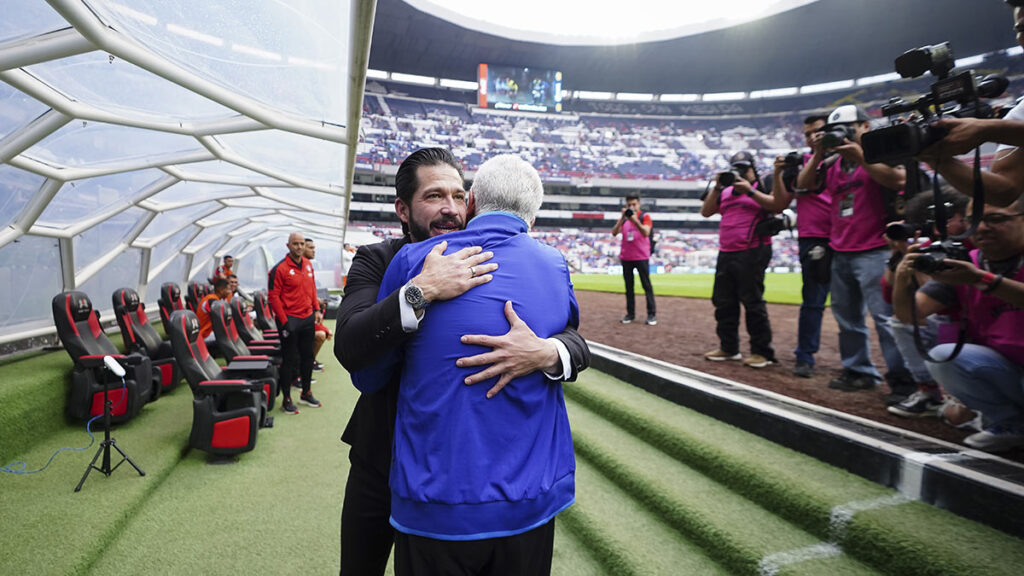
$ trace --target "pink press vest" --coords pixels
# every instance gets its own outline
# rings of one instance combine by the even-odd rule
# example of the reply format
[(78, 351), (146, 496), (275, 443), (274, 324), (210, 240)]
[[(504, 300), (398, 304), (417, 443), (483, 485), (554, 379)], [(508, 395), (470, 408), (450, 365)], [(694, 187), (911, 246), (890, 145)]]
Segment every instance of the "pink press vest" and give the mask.
[[(812, 193), (802, 194), (796, 197), (797, 227), (797, 233), (800, 238), (829, 238), (833, 218), (831, 213), (832, 205), (831, 196), (826, 192), (816, 194)], [(804, 157), (805, 163), (811, 155), (805, 153)]]
[(841, 167), (841, 161), (837, 161), (828, 170), (826, 178), (826, 193), (831, 194), (831, 222), (830, 245), (835, 251), (844, 252), (866, 251), (883, 247), (887, 245), (884, 234), (887, 216), (881, 186), (872, 179), (865, 169), (861, 166), (851, 173), (845, 173)]
[[(721, 192), (719, 207), (721, 218), (719, 229), (720, 251), (725, 252), (737, 252), (757, 247), (763, 244), (771, 244), (771, 237), (756, 238), (753, 234), (753, 224), (762, 213), (762, 208), (751, 198), (745, 194), (735, 193), (731, 185)], [(753, 186), (756, 190), (759, 186), (754, 182)]]
[[(622, 237), (620, 255), (620, 260), (631, 261), (649, 260), (650, 256), (650, 240), (648, 236), (644, 236), (632, 223), (630, 220), (625, 220), (621, 230)], [(651, 226), (651, 219), (649, 215), (641, 212), (637, 217), (645, 226)]]
[[(1017, 364), (1024, 365), (1024, 335), (1020, 328), (1024, 323), (1024, 311), (990, 294), (985, 294), (969, 286), (955, 286), (962, 313), (967, 316), (967, 341), (988, 347), (998, 352)], [(979, 250), (974, 250), (969, 254), (975, 265), (979, 265)], [(1011, 279), (1024, 282), (1024, 267)]]

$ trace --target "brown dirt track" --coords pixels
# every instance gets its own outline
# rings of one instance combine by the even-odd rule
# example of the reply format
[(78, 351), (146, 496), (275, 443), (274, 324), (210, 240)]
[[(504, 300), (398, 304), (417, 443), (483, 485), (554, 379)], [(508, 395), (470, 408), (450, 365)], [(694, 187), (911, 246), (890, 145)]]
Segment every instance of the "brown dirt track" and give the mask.
[[(624, 295), (578, 290), (577, 295), (581, 312), (581, 333), (586, 339), (718, 376), (861, 417), (959, 444), (971, 432), (955, 429), (934, 418), (912, 419), (898, 417), (887, 412), (884, 403), (889, 388), (883, 385), (873, 390), (849, 393), (827, 388), (828, 381), (840, 373), (841, 367), (838, 345), (838, 327), (827, 309), (823, 321), (821, 349), (817, 356), (816, 375), (809, 380), (792, 376), (799, 307), (792, 305), (769, 304), (768, 309), (773, 331), (773, 342), (780, 364), (761, 369), (748, 368), (737, 362), (709, 362), (702, 357), (704, 353), (718, 347), (711, 300), (658, 296), (658, 325), (648, 326), (642, 322), (645, 313), (642, 292), (637, 295), (637, 322), (624, 326), (619, 322), (625, 310)], [(872, 327), (872, 346), (875, 365), (884, 373), (885, 367)], [(741, 353), (749, 355), (749, 342), (745, 333), (745, 325), (741, 324)], [(1024, 462), (1024, 450), (1018, 450), (1003, 455), (1013, 460)]]

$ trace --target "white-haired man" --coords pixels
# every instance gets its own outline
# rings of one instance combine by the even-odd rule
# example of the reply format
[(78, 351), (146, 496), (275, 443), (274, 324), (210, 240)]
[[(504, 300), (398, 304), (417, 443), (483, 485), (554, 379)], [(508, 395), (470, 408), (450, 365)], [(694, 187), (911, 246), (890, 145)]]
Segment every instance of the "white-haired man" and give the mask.
[[(479, 168), (471, 191), (470, 212), (477, 214), (463, 230), (403, 247), (388, 266), (379, 294), (385, 296), (414, 279), (427, 255), (438, 242), (446, 240), (449, 250), (475, 245), (494, 253), (492, 280), (448, 301), (434, 302), (403, 349), (351, 377), (362, 392), (369, 392), (393, 370), (401, 370), (390, 482), (392, 494), (392, 524), (396, 529), (395, 570), (400, 576), (431, 573), (518, 574), (550, 574), (555, 516), (574, 502), (574, 461), (571, 436), (560, 384), (537, 372), (514, 379), (497, 396), (463, 384), (472, 371), (457, 365), (456, 359), (486, 350), (462, 343), (461, 334), (502, 334), (508, 328), (500, 304), (510, 307), (543, 339), (578, 324), (578, 309), (564, 258), (554, 249), (531, 239), (527, 233), (541, 204), (544, 191), (537, 171), (518, 157), (505, 155), (490, 159)], [(468, 277), (478, 273), (471, 265), (464, 270)]]

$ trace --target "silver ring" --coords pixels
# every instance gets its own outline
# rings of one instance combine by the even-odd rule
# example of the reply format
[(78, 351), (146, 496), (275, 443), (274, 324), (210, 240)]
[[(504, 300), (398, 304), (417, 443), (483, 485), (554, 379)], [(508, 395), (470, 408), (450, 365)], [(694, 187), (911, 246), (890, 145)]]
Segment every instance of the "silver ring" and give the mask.
[(475, 277), (475, 267), (470, 265), (469, 270), (471, 274), (471, 278)]

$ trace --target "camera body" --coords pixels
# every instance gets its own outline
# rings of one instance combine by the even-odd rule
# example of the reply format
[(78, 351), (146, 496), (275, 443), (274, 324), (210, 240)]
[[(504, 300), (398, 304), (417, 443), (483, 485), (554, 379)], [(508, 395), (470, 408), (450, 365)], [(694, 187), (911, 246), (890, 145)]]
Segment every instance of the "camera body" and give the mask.
[(827, 127), (823, 132), (822, 141), (822, 146), (827, 149), (843, 145), (846, 140), (853, 140), (855, 133), (855, 129), (851, 126), (841, 124)]
[[(866, 162), (898, 164), (916, 156), (945, 137), (949, 130), (934, 125), (944, 115), (962, 118), (993, 118), (993, 109), (981, 99), (997, 97), (1005, 91), (1009, 82), (1005, 77), (990, 75), (985, 77), (975, 76), (972, 71), (964, 71), (950, 76), (954, 66), (953, 54), (947, 42), (937, 45), (918, 48), (908, 51), (895, 60), (895, 70), (904, 78), (918, 77), (929, 71), (938, 78), (931, 86), (929, 93), (909, 102), (895, 97), (880, 109), (893, 125), (865, 133), (861, 139)], [(898, 115), (914, 111), (915, 116), (899, 120)]]
[(724, 188), (734, 185), (737, 180), (743, 178), (742, 174), (738, 171), (734, 169), (718, 173), (716, 180), (717, 186)]
[(796, 180), (804, 164), (804, 158), (803, 154), (797, 151), (791, 151), (784, 158), (784, 167), (781, 176), (783, 184), (787, 190), (792, 191), (794, 188)]
[(952, 240), (944, 240), (944, 241), (932, 244), (919, 250), (923, 255), (913, 261), (914, 269), (927, 274), (931, 274), (948, 268), (945, 262), (948, 260), (970, 261), (970, 257), (968, 252), (961, 242)]
[(623, 214), (626, 219), (627, 217), (627, 219), (632, 217), (634, 213), (632, 209), (628, 208), (626, 208)]

